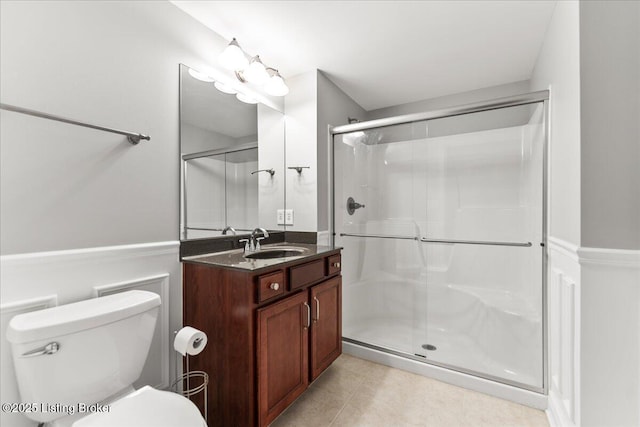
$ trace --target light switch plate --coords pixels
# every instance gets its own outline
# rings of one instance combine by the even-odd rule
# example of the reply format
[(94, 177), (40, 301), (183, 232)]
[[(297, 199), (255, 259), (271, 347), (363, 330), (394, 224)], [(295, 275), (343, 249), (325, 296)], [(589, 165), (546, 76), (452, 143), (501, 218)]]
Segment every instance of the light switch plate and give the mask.
[(285, 210), (283, 209), (277, 209), (277, 225), (285, 225)]
[(293, 209), (286, 209), (285, 212), (285, 225), (293, 225), (294, 223), (294, 213)]

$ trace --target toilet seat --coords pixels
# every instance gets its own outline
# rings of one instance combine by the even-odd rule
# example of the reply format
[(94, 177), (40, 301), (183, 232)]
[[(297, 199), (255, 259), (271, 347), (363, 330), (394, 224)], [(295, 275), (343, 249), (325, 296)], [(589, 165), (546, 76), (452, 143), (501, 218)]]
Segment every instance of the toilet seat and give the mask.
[(186, 398), (178, 394), (166, 391), (157, 390), (149, 386), (145, 386), (140, 389), (124, 396), (110, 404), (107, 412), (96, 412), (73, 423), (73, 427), (110, 427), (117, 426), (156, 427), (206, 427), (206, 423), (195, 404)]

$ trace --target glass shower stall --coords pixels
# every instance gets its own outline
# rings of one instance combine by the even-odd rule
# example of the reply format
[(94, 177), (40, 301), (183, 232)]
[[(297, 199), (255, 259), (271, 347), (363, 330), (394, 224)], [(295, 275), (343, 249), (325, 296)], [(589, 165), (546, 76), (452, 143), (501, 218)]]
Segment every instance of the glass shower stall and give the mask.
[(343, 337), (348, 342), (534, 391), (545, 391), (545, 350), (546, 142), (546, 103), (547, 91), (464, 107), (334, 127), (331, 133), (333, 237), (335, 244), (343, 247)]

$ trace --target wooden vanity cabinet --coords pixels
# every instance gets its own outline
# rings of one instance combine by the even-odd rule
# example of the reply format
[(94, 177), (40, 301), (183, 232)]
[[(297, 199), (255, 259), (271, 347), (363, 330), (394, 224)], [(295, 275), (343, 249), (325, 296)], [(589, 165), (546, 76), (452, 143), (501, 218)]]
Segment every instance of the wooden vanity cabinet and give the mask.
[(336, 277), (310, 288), (310, 306), (312, 310), (312, 316), (310, 356), (310, 378), (312, 382), (342, 353), (341, 294), (341, 277)]
[(259, 425), (267, 425), (273, 420), (307, 388), (309, 383), (309, 354), (308, 297), (306, 292), (301, 292), (279, 302), (270, 305), (258, 311), (258, 397)]
[[(189, 370), (204, 370), (209, 375), (208, 402), (208, 426), (266, 426), (291, 404), (342, 352), (341, 320), (341, 282), (340, 269), (332, 268), (330, 259), (339, 259), (339, 249), (325, 253), (254, 272), (189, 262), (183, 264), (184, 305), (183, 312), (184, 324), (203, 330), (208, 335), (208, 343), (204, 351), (198, 355), (189, 357)], [(204, 406), (201, 396), (194, 396), (193, 401), (202, 410)]]

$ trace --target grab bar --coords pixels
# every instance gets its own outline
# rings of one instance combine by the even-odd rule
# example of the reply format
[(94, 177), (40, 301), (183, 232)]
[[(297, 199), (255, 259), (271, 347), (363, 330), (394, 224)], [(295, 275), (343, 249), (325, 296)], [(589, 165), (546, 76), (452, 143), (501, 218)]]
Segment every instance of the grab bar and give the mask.
[(405, 236), (383, 235), (376, 235), (362, 234), (358, 234), (340, 233), (341, 238), (342, 237), (356, 237), (375, 238), (390, 239), (413, 240), (419, 240), (418, 237), (412, 236)]
[(435, 239), (406, 236), (382, 235), (358, 234), (344, 233), (340, 233), (340, 237), (354, 237), (377, 238), (389, 239), (412, 240), (416, 240), (421, 242), (432, 243), (461, 244), (487, 245), (502, 246), (531, 247), (533, 243), (529, 242), (510, 242), (488, 241), (455, 240)]
[(530, 247), (532, 246), (532, 242), (506, 242), (484, 241), (456, 240), (433, 239), (425, 238), (420, 238), (420, 242), (436, 243), (459, 244), (489, 245), (502, 246)]
[(29, 115), (37, 117), (61, 122), (99, 130), (118, 134), (126, 136), (129, 143), (136, 145), (142, 140), (150, 140), (150, 136), (142, 134), (101, 126), (91, 124), (75, 120), (33, 110), (8, 104), (0, 103), (0, 109)]
[[(214, 228), (194, 227), (185, 227), (186, 230), (208, 231), (224, 231), (225, 229)], [(245, 231), (249, 232), (253, 230), (246, 229), (242, 229), (238, 228), (239, 229), (235, 229), (235, 231)]]

